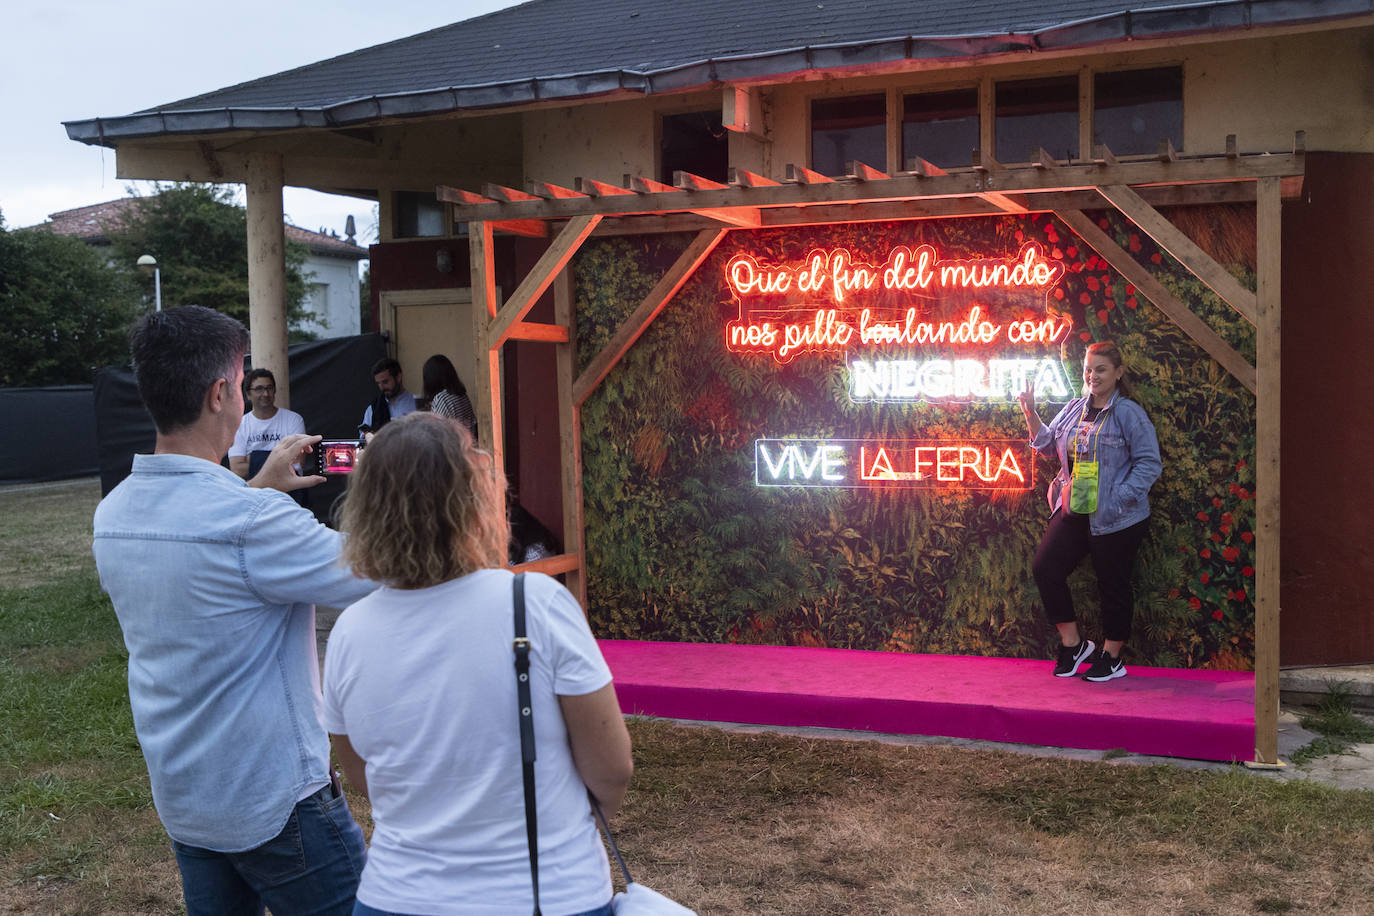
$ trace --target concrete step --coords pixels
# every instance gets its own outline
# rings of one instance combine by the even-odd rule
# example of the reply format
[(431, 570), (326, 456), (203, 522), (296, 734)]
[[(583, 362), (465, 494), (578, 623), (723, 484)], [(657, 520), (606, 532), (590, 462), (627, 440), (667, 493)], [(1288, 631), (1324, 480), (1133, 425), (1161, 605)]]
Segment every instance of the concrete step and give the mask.
[(1330, 694), (1334, 684), (1347, 692), (1356, 711), (1364, 713), (1374, 713), (1374, 664), (1368, 665), (1311, 667), (1285, 669), (1280, 672), (1280, 687), (1281, 703), (1289, 706), (1316, 707), (1322, 699)]

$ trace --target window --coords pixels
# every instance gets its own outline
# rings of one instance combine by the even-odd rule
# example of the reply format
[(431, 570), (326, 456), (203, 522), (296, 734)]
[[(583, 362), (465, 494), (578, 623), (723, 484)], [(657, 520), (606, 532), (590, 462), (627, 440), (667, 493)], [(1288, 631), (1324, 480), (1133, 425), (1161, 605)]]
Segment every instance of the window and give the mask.
[(1078, 159), (1079, 92), (1077, 75), (1068, 76), (1001, 82), (995, 88), (996, 158), (1002, 162), (1026, 162), (1034, 148), (1041, 147), (1057, 158)]
[(811, 157), (813, 170), (829, 176), (840, 176), (848, 173), (848, 163), (856, 160), (880, 170), (886, 170), (886, 95), (878, 94), (840, 98), (814, 99), (811, 104)]
[(439, 201), (433, 192), (397, 191), (395, 195), (394, 238), (440, 237), (445, 235), (445, 209), (443, 203)]
[(979, 147), (979, 128), (978, 93), (976, 89), (958, 90), (907, 95), (903, 100), (902, 153), (903, 168), (908, 159), (919, 156), (935, 165), (948, 168), (970, 165), (972, 150)]
[(1144, 154), (1156, 152), (1160, 140), (1170, 139), (1176, 149), (1182, 149), (1182, 100), (1183, 76), (1181, 66), (1146, 70), (1100, 73), (1094, 74), (1093, 136), (1095, 144), (1104, 144), (1115, 154)]
[(674, 171), (685, 171), (713, 181), (724, 183), (728, 178), (728, 139), (719, 110), (663, 116), (661, 124), (660, 155), (660, 182), (672, 184)]

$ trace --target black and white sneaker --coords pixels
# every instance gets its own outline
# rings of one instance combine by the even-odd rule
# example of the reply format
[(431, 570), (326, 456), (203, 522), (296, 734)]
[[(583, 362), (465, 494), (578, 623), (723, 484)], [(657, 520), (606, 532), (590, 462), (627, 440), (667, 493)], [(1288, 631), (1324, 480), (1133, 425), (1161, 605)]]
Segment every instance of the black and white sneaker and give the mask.
[(1103, 651), (1096, 657), (1087, 673), (1082, 676), (1084, 680), (1094, 682), (1103, 682), (1127, 676), (1127, 670), (1119, 657), (1115, 658)]
[(1057, 662), (1053, 674), (1057, 677), (1072, 677), (1076, 675), (1079, 667), (1094, 652), (1095, 644), (1090, 640), (1081, 640), (1077, 646), (1060, 646)]

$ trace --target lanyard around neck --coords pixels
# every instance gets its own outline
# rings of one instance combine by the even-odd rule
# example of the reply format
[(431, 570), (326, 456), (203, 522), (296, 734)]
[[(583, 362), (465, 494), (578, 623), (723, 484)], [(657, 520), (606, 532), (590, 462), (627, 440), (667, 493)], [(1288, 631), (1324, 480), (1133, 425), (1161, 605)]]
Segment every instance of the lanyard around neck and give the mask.
[[(1115, 391), (1107, 404), (1100, 409), (1098, 414), (1094, 419), (1088, 434), (1092, 455), (1091, 460), (1095, 462), (1097, 447), (1100, 436), (1100, 428), (1108, 411), (1117, 397)], [(1083, 424), (1087, 422), (1087, 413), (1091, 406), (1092, 399), (1090, 395), (1086, 400), (1079, 421), (1075, 426), (1074, 438), (1070, 444), (1070, 452), (1076, 462), (1078, 453), (1077, 444)]]

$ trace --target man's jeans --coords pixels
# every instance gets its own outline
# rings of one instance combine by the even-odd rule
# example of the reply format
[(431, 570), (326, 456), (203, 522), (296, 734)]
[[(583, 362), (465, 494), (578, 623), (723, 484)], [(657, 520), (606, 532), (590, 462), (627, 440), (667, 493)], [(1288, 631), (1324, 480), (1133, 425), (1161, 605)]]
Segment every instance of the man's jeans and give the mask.
[(281, 834), (263, 845), (242, 853), (220, 853), (172, 841), (181, 875), (188, 916), (261, 916), (267, 906), (275, 916), (304, 916), (308, 914), (351, 915), (354, 898), (366, 857), (364, 834), (353, 819), (344, 795), (328, 786), (297, 804)]

